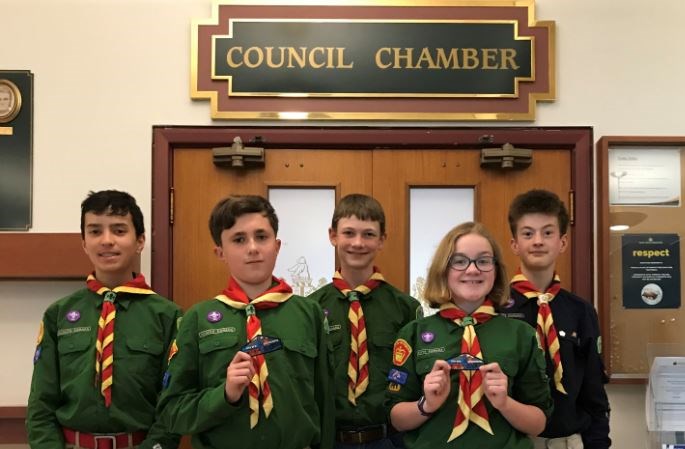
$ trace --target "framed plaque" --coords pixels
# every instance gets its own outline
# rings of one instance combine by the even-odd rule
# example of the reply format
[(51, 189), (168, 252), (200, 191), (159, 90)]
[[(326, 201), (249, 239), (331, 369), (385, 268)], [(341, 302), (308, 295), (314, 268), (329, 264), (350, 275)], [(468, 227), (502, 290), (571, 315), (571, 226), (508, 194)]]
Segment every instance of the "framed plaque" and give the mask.
[(26, 231), (32, 226), (32, 140), (33, 118), (32, 108), (33, 86), (33, 74), (27, 70), (0, 70), (0, 212), (0, 231)]

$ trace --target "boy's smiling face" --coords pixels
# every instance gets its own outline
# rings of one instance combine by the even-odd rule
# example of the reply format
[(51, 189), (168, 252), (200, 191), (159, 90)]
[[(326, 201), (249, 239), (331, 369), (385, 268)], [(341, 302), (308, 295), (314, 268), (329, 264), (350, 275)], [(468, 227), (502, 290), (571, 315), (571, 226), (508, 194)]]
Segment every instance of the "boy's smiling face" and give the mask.
[(117, 287), (130, 279), (138, 260), (138, 256), (144, 247), (145, 239), (144, 234), (137, 236), (130, 212), (124, 216), (109, 214), (96, 214), (88, 211), (84, 216), (84, 237), (82, 242), (84, 250), (94, 267), (97, 279), (108, 283), (115, 283)]
[(381, 235), (380, 224), (376, 221), (361, 220), (354, 216), (341, 218), (337, 224), (337, 229), (329, 228), (329, 239), (332, 245), (336, 247), (342, 270), (348, 269), (353, 270), (364, 270), (372, 267), (377, 253), (382, 249), (385, 239), (385, 235)]
[(557, 216), (538, 213), (524, 214), (518, 221), (515, 236), (511, 241), (511, 247), (513, 251), (520, 259), (522, 267), (532, 271), (539, 271), (554, 268), (558, 256), (566, 250), (568, 242), (566, 234), (561, 235)]
[(272, 275), (281, 243), (277, 238), (268, 218), (260, 213), (248, 213), (237, 218), (234, 225), (229, 229), (223, 230), (221, 236), (221, 246), (215, 247), (215, 253), (227, 266), (232, 276), (251, 298), (267, 289), (271, 284)]

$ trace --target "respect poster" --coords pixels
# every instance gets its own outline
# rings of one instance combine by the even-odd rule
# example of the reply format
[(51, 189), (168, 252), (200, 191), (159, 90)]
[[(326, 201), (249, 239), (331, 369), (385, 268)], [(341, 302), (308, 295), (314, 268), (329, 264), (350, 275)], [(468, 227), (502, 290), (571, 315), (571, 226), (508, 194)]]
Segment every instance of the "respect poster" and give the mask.
[(680, 277), (679, 236), (675, 234), (623, 234), (622, 239), (623, 293), (623, 304), (625, 308), (680, 308)]

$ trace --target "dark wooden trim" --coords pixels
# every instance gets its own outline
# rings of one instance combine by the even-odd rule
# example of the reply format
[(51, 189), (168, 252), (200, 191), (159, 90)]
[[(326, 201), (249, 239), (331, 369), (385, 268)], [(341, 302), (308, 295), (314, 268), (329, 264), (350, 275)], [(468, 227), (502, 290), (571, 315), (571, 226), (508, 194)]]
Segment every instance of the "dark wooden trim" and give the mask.
[(16, 444), (27, 443), (27, 438), (25, 426), (26, 411), (26, 407), (0, 407), (0, 444)]
[(360, 127), (281, 127), (181, 126), (177, 127), (155, 126), (153, 130), (152, 199), (152, 248), (152, 269), (154, 289), (162, 295), (173, 298), (172, 283), (173, 263), (172, 258), (173, 228), (169, 221), (170, 204), (169, 193), (173, 187), (173, 152), (175, 148), (185, 148), (230, 145), (234, 136), (239, 135), (247, 145), (259, 141), (259, 145), (268, 149), (289, 148), (351, 148), (368, 149), (373, 148), (450, 149), (500, 146), (506, 143), (535, 149), (550, 148), (566, 148), (571, 150), (573, 163), (571, 187), (575, 193), (576, 219), (572, 244), (573, 291), (591, 302), (594, 298), (593, 283), (593, 193), (592, 152), (593, 136), (591, 127), (499, 127), (453, 128), (400, 127), (384, 128)]
[(0, 279), (83, 279), (92, 270), (92, 266), (84, 252), (82, 246), (80, 233), (0, 233)]
[[(596, 147), (596, 159), (598, 186), (597, 216), (598, 220), (597, 243), (598, 257), (598, 309), (602, 339), (602, 349), (606, 369), (611, 377), (611, 366), (609, 362), (611, 358), (610, 302), (611, 296), (609, 277), (610, 273), (609, 247), (610, 235), (609, 203), (608, 156), (609, 147), (628, 146), (655, 144), (662, 146), (685, 146), (685, 137), (681, 136), (677, 137), (621, 136), (603, 136), (598, 141)], [(639, 382), (630, 380), (611, 378), (611, 383), (646, 383), (646, 381)]]

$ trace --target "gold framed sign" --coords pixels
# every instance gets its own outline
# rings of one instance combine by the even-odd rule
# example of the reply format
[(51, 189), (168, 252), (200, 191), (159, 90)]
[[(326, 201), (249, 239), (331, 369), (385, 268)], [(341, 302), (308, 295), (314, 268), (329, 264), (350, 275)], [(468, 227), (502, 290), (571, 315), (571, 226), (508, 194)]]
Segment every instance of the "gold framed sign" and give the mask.
[(444, 120), (534, 120), (536, 102), (555, 100), (554, 22), (535, 20), (534, 0), (436, 0), (429, 2), (402, 0), (224, 0), (214, 2), (212, 18), (194, 20), (191, 32), (191, 98), (210, 101), (212, 118), (235, 120), (357, 120), (437, 121)]
[(22, 105), (22, 97), (19, 88), (11, 80), (0, 78), (0, 123), (7, 123), (13, 120), (20, 112)]

